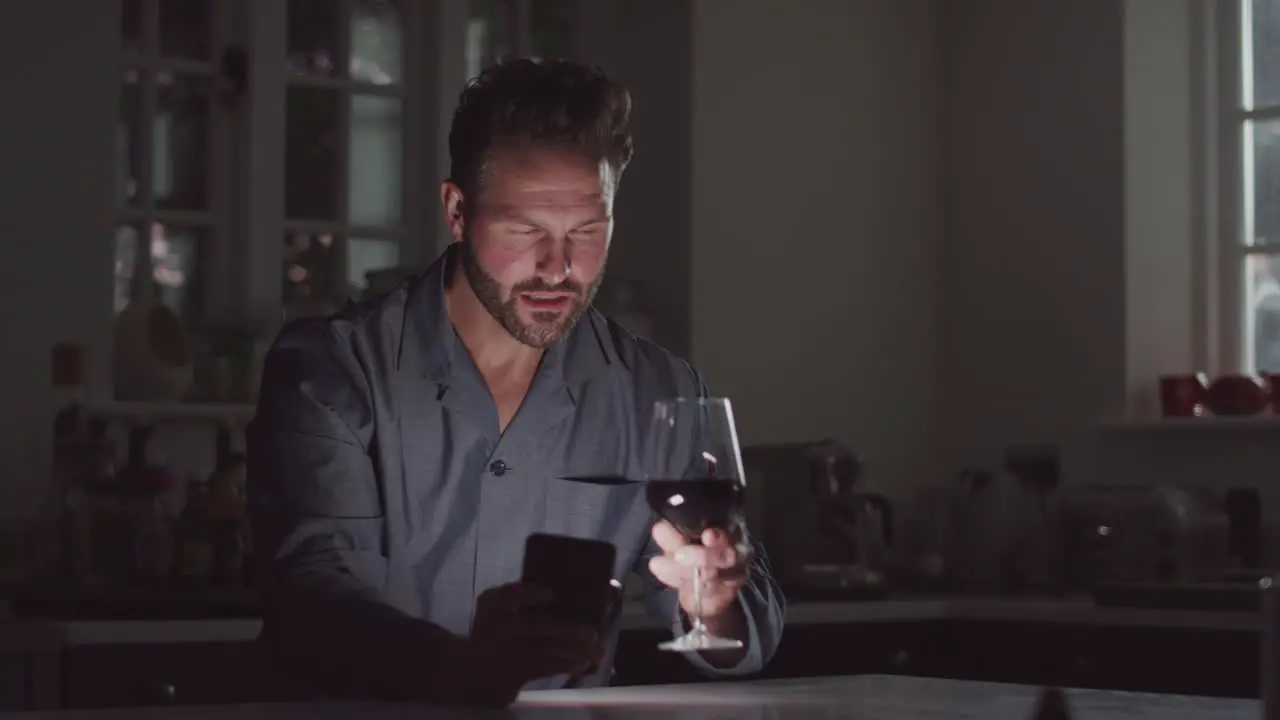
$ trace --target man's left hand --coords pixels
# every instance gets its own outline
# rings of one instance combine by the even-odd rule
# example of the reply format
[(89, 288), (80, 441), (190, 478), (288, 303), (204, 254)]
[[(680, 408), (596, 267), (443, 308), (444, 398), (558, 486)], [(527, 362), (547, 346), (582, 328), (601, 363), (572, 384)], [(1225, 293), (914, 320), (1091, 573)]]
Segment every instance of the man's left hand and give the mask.
[[(725, 530), (709, 529), (703, 532), (700, 545), (692, 542), (667, 521), (661, 521), (653, 526), (652, 537), (664, 554), (653, 557), (649, 563), (650, 572), (662, 583), (677, 590), (681, 607), (688, 617), (714, 618), (737, 606), (738, 593), (747, 582), (751, 556), (750, 546), (745, 543), (735, 544)], [(701, 610), (694, 604), (693, 583), (695, 567), (702, 570)]]

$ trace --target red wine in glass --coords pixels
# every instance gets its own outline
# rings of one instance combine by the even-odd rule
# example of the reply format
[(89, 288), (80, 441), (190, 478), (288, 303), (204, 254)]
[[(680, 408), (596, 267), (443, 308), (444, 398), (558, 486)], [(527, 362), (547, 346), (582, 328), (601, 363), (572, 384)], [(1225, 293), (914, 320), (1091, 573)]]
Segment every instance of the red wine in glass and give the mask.
[(742, 521), (742, 488), (735, 482), (718, 478), (699, 479), (652, 479), (647, 482), (645, 490), (648, 505), (661, 518), (668, 521), (691, 542), (699, 543), (705, 530), (715, 528), (734, 534)]

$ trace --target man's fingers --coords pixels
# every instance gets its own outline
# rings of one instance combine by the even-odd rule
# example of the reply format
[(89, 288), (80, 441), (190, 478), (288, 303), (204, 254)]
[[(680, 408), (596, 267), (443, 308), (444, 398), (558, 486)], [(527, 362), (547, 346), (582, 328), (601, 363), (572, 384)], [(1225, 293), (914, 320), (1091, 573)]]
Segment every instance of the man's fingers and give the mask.
[(744, 541), (738, 533), (732, 533), (716, 528), (705, 530), (700, 539), (702, 545), (714, 551), (726, 548), (734, 550), (734, 562), (749, 563), (752, 557), (752, 548), (750, 543)]
[(651, 535), (657, 545), (666, 553), (671, 553), (684, 546), (689, 545), (689, 540), (670, 523), (664, 520), (657, 523), (653, 526)]
[(673, 555), (677, 563), (689, 567), (699, 567), (709, 570), (731, 568), (741, 563), (737, 549), (731, 546), (721, 544), (713, 547), (707, 547), (696, 545), (687, 545), (678, 549)]
[(519, 658), (526, 668), (525, 673), (530, 679), (565, 673), (572, 674), (580, 673), (601, 661), (604, 651), (604, 644), (593, 629), (579, 624), (563, 622), (548, 618), (534, 617), (525, 619), (518, 630), (506, 637), (500, 651)]
[(508, 615), (517, 613), (526, 608), (546, 604), (553, 599), (552, 593), (545, 588), (531, 584), (518, 582), (487, 589), (477, 599), (477, 611), (484, 614)]
[(687, 583), (691, 578), (691, 569), (675, 562), (672, 558), (665, 556), (654, 556), (649, 563), (650, 572), (661, 582), (669, 587), (678, 588)]
[[(695, 566), (682, 564), (671, 556), (656, 556), (650, 559), (649, 566), (650, 572), (661, 582), (669, 587), (680, 589), (689, 586), (693, 579)], [(709, 583), (720, 579), (721, 570), (714, 567), (702, 566), (701, 571), (702, 579), (704, 586)]]

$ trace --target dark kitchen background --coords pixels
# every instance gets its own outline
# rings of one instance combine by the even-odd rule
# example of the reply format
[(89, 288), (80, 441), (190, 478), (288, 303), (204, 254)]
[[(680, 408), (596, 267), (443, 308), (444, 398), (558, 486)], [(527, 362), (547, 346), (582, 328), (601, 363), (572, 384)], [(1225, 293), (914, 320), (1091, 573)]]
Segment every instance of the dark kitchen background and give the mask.
[[(1280, 3), (1264, 0), (844, 0), (41, 0), (0, 8), (0, 224), (8, 251), (0, 282), (0, 708), (231, 702), (282, 694), (256, 665), (254, 596), (244, 579), (241, 430), (252, 414), (260, 358), (283, 319), (327, 312), (426, 266), (448, 242), (437, 209), (448, 122), (462, 83), (499, 55), (572, 56), (600, 64), (633, 90), (636, 157), (623, 182), (603, 307), (628, 325), (690, 359), (736, 407), (749, 470), (751, 519), (792, 599), (786, 638), (768, 674), (790, 676), (879, 672), (1250, 697), (1258, 693), (1259, 579), (1279, 564), (1280, 382), (1280, 283), (1271, 268), (1280, 240)], [(629, 610), (617, 683), (690, 680), (685, 663), (649, 650), (661, 629)]]

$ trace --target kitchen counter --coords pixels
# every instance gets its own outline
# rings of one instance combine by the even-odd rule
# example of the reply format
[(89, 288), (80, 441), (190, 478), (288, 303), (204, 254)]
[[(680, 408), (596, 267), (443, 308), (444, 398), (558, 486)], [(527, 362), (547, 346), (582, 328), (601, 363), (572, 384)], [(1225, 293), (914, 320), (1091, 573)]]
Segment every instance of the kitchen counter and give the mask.
[[(787, 613), (787, 625), (848, 624), (924, 620), (956, 620), (1055, 623), (1100, 626), (1260, 631), (1262, 617), (1257, 613), (1098, 607), (1088, 597), (1056, 598), (909, 597), (905, 598), (857, 602), (791, 603)], [(58, 620), (0, 617), (0, 651), (30, 651), (62, 643), (73, 645), (134, 644), (188, 642), (240, 642), (256, 639), (262, 623), (255, 619), (142, 620)], [(663, 625), (649, 617), (638, 603), (626, 606), (621, 619), (623, 630), (660, 629)]]
[[(71, 711), (0, 715), (5, 718), (33, 720), (281, 720), (297, 718), (332, 720), (355, 718), (366, 720), (462, 720), (491, 717), (530, 720), (545, 718), (582, 718), (624, 720), (648, 718), (671, 720), (716, 717), (780, 720), (806, 718), (904, 720), (947, 718), (993, 720), (1022, 720), (1031, 717), (1038, 690), (1027, 686), (918, 678), (867, 675), (852, 677), (540, 692), (524, 693), (509, 712), (487, 712), (432, 708), (413, 704), (322, 703)], [(1074, 716), (1096, 720), (1132, 718), (1244, 720), (1259, 717), (1258, 701), (1210, 699), (1183, 696), (1072, 690), (1066, 694)]]

